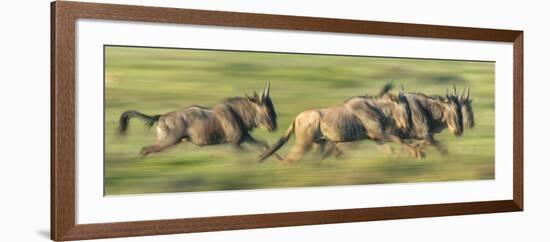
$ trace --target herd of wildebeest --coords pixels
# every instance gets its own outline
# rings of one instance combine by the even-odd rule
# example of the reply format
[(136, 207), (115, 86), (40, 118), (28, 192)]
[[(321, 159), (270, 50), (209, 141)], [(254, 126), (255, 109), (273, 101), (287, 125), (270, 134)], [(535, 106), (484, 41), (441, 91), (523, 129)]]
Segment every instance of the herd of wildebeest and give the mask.
[[(159, 115), (151, 116), (132, 110), (121, 113), (118, 132), (123, 135), (127, 130), (130, 118), (135, 117), (143, 119), (149, 127), (156, 125), (156, 139), (153, 144), (143, 147), (139, 153), (143, 157), (151, 153), (160, 152), (177, 144), (187, 142), (200, 146), (229, 143), (240, 149), (242, 143), (249, 143), (259, 148), (262, 153), (257, 160), (262, 161), (273, 155), (280, 161), (297, 161), (308, 151), (315, 147), (321, 152), (321, 160), (330, 156), (340, 156), (344, 151), (343, 146), (352, 142), (367, 139), (381, 145), (391, 141), (402, 146), (414, 157), (421, 158), (425, 156), (424, 148), (428, 145), (432, 145), (444, 156), (448, 150), (433, 137), (446, 128), (456, 136), (462, 135), (464, 127), (474, 128), (474, 117), (469, 87), (458, 96), (455, 85), (451, 93), (447, 90), (446, 96), (407, 92), (402, 87), (396, 94), (391, 92), (394, 86), (392, 82), (386, 83), (377, 95), (367, 95), (350, 97), (340, 104), (332, 107), (305, 110), (295, 117), (281, 138), (270, 147), (267, 142), (253, 138), (251, 132), (257, 127), (273, 132), (277, 129), (277, 116), (274, 103), (270, 96), (270, 85), (268, 81), (262, 91), (251, 96), (227, 98), (220, 103), (209, 108), (196, 105)], [(281, 156), (276, 153), (290, 138), (294, 134), (295, 138), (294, 145), (286, 156)]]

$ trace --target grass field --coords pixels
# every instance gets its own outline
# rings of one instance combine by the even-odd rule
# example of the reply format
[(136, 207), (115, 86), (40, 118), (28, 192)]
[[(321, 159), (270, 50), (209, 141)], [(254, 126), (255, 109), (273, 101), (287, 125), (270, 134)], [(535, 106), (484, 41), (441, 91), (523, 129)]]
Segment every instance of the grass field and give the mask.
[[(494, 62), (478, 62), (313, 55), (145, 48), (107, 46), (105, 50), (105, 170), (104, 184), (106, 195), (273, 188), (363, 184), (400, 183), (490, 179), (494, 179)], [(444, 95), (446, 88), (455, 83), (460, 91), (466, 86), (471, 86), (476, 125), (473, 130), (466, 130), (462, 137), (456, 138), (445, 130), (436, 136), (449, 150), (449, 156), (440, 156), (434, 148), (427, 148), (427, 158), (418, 161), (394, 145), (394, 154), (388, 154), (367, 139), (340, 158), (321, 161), (315, 152), (307, 156), (301, 161), (288, 165), (279, 165), (273, 157), (262, 163), (255, 162), (259, 152), (253, 147), (247, 147), (246, 152), (239, 152), (229, 145), (198, 147), (191, 144), (181, 144), (166, 151), (141, 159), (138, 154), (142, 146), (151, 144), (155, 137), (154, 129), (148, 129), (137, 119), (131, 121), (128, 136), (121, 137), (116, 134), (117, 122), (120, 114), (131, 108), (147, 114), (161, 114), (195, 104), (212, 106), (227, 97), (243, 96), (260, 90), (268, 79), (271, 83), (271, 96), (278, 114), (279, 129), (272, 133), (257, 128), (253, 133), (254, 137), (273, 143), (280, 137), (297, 114), (307, 109), (338, 105), (351, 96), (377, 93), (384, 83), (393, 80), (398, 85), (404, 85), (406, 91)], [(293, 138), (277, 153), (285, 155), (294, 142)]]

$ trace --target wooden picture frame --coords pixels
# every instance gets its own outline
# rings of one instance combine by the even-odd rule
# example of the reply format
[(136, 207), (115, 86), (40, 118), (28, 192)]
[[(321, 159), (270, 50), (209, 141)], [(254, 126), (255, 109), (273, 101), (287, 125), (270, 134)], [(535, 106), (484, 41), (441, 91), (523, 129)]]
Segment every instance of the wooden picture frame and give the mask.
[[(523, 210), (523, 31), (442, 26), (336, 19), (244, 13), (198, 10), (89, 3), (58, 1), (51, 4), (51, 239), (56, 241), (167, 234), (275, 227), (353, 222), (443, 216), (519, 211)], [(513, 43), (513, 87), (514, 91), (513, 112), (513, 199), (508, 200), (403, 206), (393, 207), (366, 208), (228, 216), (91, 224), (76, 224), (75, 219), (75, 49), (75, 21), (82, 18), (87, 19), (113, 20), (202, 25), (327, 32), (452, 39), (490, 41)]]

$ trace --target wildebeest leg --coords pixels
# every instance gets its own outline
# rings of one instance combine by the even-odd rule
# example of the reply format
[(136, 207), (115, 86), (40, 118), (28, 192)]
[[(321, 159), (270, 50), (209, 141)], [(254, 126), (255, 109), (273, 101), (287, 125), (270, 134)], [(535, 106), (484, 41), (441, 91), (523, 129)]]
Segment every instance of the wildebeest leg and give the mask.
[(301, 159), (305, 152), (310, 150), (312, 145), (313, 144), (296, 143), (291, 149), (284, 159), (286, 161), (296, 161)]
[(377, 149), (378, 148), (384, 151), (384, 153), (388, 154), (392, 154), (394, 153), (393, 149), (389, 144), (382, 142), (378, 140), (376, 141), (377, 145)]
[(334, 150), (336, 153), (335, 152), (335, 157), (338, 158), (342, 155), (344, 154), (344, 153), (343, 149), (339, 147), (342, 143), (337, 143), (335, 144), (334, 145)]
[(340, 143), (335, 143), (327, 141), (324, 145), (324, 149), (322, 155), (321, 160), (323, 160), (325, 159), (334, 153), (336, 158), (340, 157), (344, 152), (338, 147)]
[(387, 141), (391, 141), (401, 145), (405, 147), (416, 157), (418, 157), (418, 152), (413, 147), (408, 144), (404, 143), (401, 138), (393, 134), (386, 132), (383, 127), (382, 121), (378, 118), (378, 114), (374, 112), (369, 112), (357, 111), (354, 112), (354, 116), (359, 119), (365, 131), (365, 135), (376, 142), (379, 145), (383, 144)]
[(415, 144), (414, 144), (417, 148), (419, 151), (423, 153), (423, 149), (428, 145), (429, 145), (428, 141), (425, 139), (420, 142)]
[[(254, 139), (251, 135), (248, 134), (243, 137), (243, 141), (254, 145), (259, 148), (262, 152), (268, 149), (269, 147), (270, 146), (266, 142), (262, 140), (258, 140)], [(275, 157), (280, 161), (284, 160), (283, 158), (276, 153), (274, 153)]]
[(314, 139), (313, 134), (309, 135), (311, 136), (307, 135), (302, 136), (296, 135), (296, 141), (294, 145), (291, 149), (289, 153), (285, 156), (284, 160), (290, 162), (297, 161), (301, 159), (305, 153), (311, 149), (314, 143)]
[(320, 139), (313, 143), (313, 148), (311, 149), (318, 150), (321, 157), (321, 160), (324, 159), (325, 153), (330, 152), (331, 152), (330, 150), (331, 148), (326, 139)]
[(385, 137), (386, 139), (403, 146), (407, 148), (410, 152), (411, 154), (418, 158), (423, 158), (423, 154), (418, 148), (413, 145), (407, 143), (402, 140), (399, 136), (392, 134), (386, 134)]
[(447, 155), (448, 153), (448, 151), (441, 143), (434, 139), (433, 135), (427, 135), (424, 143), (431, 145), (433, 145), (438, 151), (441, 155)]
[(142, 158), (146, 156), (151, 153), (154, 153), (159, 152), (167, 148), (179, 143), (181, 139), (174, 138), (170, 137), (165, 137), (165, 138), (161, 140), (157, 140), (154, 144), (144, 147), (141, 149), (140, 154)]
[(173, 116), (167, 115), (169, 116), (161, 116), (157, 124), (156, 131), (156, 140), (154, 144), (147, 146), (143, 147), (140, 152), (142, 158), (152, 153), (160, 152), (167, 148), (190, 139), (184, 131), (183, 122), (182, 124), (181, 119), (176, 118)]
[(294, 128), (295, 142), (289, 153), (285, 156), (285, 160), (290, 162), (300, 160), (303, 156), (305, 152), (310, 150), (315, 142), (320, 139), (322, 135), (320, 129), (320, 113), (317, 111), (308, 111), (300, 114), (295, 118), (293, 125)]
[(320, 159), (321, 161), (325, 159), (331, 155), (335, 149), (335, 145), (331, 142), (329, 142), (324, 140), (319, 143), (321, 153), (321, 157)]
[(246, 149), (239, 143), (235, 143), (231, 146), (237, 151), (245, 151)]
[(312, 149), (316, 151), (319, 151), (320, 156), (321, 155), (325, 152), (326, 148), (326, 145), (325, 144), (321, 142), (316, 142), (318, 143), (314, 143)]
[(361, 121), (368, 137), (380, 144), (386, 141), (391, 141), (407, 148), (413, 156), (420, 158), (421, 155), (417, 148), (409, 144), (404, 142), (400, 137), (392, 133), (385, 132), (379, 120), (378, 120), (373, 116), (363, 112), (358, 112), (354, 114)]

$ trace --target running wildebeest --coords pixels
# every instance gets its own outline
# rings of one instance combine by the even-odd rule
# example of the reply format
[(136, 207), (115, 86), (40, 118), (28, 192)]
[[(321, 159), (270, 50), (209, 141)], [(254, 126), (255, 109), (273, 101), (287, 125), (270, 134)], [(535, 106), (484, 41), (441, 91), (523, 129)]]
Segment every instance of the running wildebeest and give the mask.
[(130, 118), (135, 117), (142, 119), (150, 127), (157, 123), (156, 128), (156, 140), (152, 145), (146, 146), (141, 149), (140, 154), (143, 157), (151, 153), (160, 152), (167, 148), (175, 145), (181, 142), (190, 142), (196, 145), (201, 146), (228, 143), (232, 144), (238, 147), (244, 142), (252, 144), (263, 150), (269, 147), (264, 141), (254, 139), (249, 132), (257, 127), (264, 128), (271, 132), (277, 129), (277, 118), (274, 106), (269, 94), (270, 90), (270, 85), (268, 81), (259, 96), (256, 92), (253, 96), (227, 98), (221, 103), (209, 108), (198, 106), (193, 106), (159, 115), (150, 116), (133, 110), (128, 110), (121, 114), (119, 121), (119, 133), (124, 134), (127, 130)]
[(378, 97), (366, 96), (353, 97), (347, 100), (341, 105), (335, 107), (310, 110), (305, 111), (297, 115), (283, 136), (271, 147), (260, 156), (259, 160), (262, 161), (279, 149), (285, 144), (294, 132), (296, 141), (290, 152), (284, 159), (288, 161), (292, 161), (299, 160), (305, 152), (315, 145), (328, 145), (322, 157), (326, 157), (333, 149), (337, 149), (337, 144), (365, 139), (371, 139), (380, 143), (391, 141), (402, 145), (410, 151), (416, 157), (420, 156), (419, 150), (412, 145), (402, 142), (401, 138), (395, 134), (395, 129), (401, 129), (408, 130), (409, 120), (406, 103), (400, 101), (405, 97), (401, 96), (385, 95), (390, 90), (392, 84), (388, 83), (381, 92)]
[[(410, 103), (411, 111), (411, 117), (413, 117), (413, 125), (415, 128), (406, 133), (401, 134), (403, 139), (418, 139), (424, 141), (418, 146), (421, 151), (425, 145), (434, 145), (439, 152), (443, 155), (447, 154), (447, 149), (437, 141), (434, 139), (433, 135), (440, 132), (445, 127), (435, 117), (439, 117), (437, 109), (433, 108), (433, 103), (442, 102), (443, 98), (438, 96), (427, 96), (423, 94), (415, 93), (406, 93), (405, 96)], [(461, 96), (457, 96), (456, 88), (453, 84), (454, 94), (450, 95), (447, 92), (445, 100), (455, 106), (458, 106), (458, 110), (455, 114), (460, 120), (454, 132), (450, 126), (449, 130), (459, 137), (462, 133), (463, 127), (473, 128), (475, 124), (472, 103), (473, 99), (470, 99), (470, 88), (466, 89), (462, 92)], [(456, 111), (456, 107), (452, 109)]]
[[(453, 84), (454, 94), (449, 95), (448, 91), (445, 98), (436, 95), (430, 96), (419, 93), (404, 93), (403, 88), (399, 95), (404, 98), (399, 100), (408, 104), (403, 107), (408, 108), (408, 117), (410, 117), (408, 128), (402, 128), (396, 127), (391, 131), (402, 139), (408, 141), (413, 139), (422, 141), (417, 147), (421, 157), (425, 155), (422, 149), (427, 145), (433, 145), (443, 155), (447, 154), (447, 149), (440, 143), (434, 139), (434, 135), (441, 132), (444, 128), (448, 128), (450, 132), (458, 136), (462, 135), (464, 125), (469, 128), (473, 128), (474, 122), (473, 109), (471, 105), (472, 101), (469, 96), (470, 89), (464, 90), (460, 97), (457, 96), (456, 88)], [(382, 90), (385, 95), (392, 95), (389, 91), (386, 85)]]
[[(415, 157), (424, 157), (423, 146), (430, 144), (436, 146), (441, 153), (446, 153), (445, 149), (433, 138), (433, 134), (438, 133), (445, 128), (449, 128), (450, 132), (458, 136), (462, 134), (463, 130), (462, 112), (468, 113), (473, 124), (473, 114), (471, 108), (462, 108), (461, 102), (465, 102), (464, 95), (459, 99), (454, 95), (448, 95), (444, 98), (439, 96), (428, 96), (416, 93), (400, 93), (397, 97), (389, 93), (393, 85), (389, 82), (383, 88), (377, 99), (370, 96), (362, 96), (349, 99), (343, 106), (353, 109), (352, 113), (359, 114), (359, 122), (366, 121), (361, 123), (363, 127), (352, 121), (356, 116), (351, 115), (339, 117), (334, 117), (328, 123), (328, 137), (323, 131), (309, 131), (322, 138), (315, 137), (319, 140), (313, 141), (326, 146), (323, 157), (325, 157), (335, 150), (339, 153), (338, 145), (343, 142), (367, 138), (375, 140), (378, 144), (383, 144), (386, 139), (404, 145)], [(297, 143), (290, 153), (290, 160), (294, 159), (293, 155), (299, 158), (303, 152), (309, 148), (312, 139), (301, 131), (295, 132), (295, 125), (298, 119), (308, 119), (299, 117), (305, 113), (316, 113), (310, 110), (299, 115), (291, 125), (283, 137), (267, 151), (259, 157), (261, 161), (266, 158), (273, 152), (279, 149), (288, 139), (292, 133), (296, 134)], [(353, 138), (347, 140), (331, 139), (330, 131)], [(421, 145), (414, 146), (403, 142), (404, 139), (419, 139), (424, 141)], [(319, 114), (312, 120), (319, 119), (318, 124), (325, 123), (320, 110), (316, 110)], [(365, 109), (359, 106), (349, 105), (349, 101), (353, 103), (366, 103), (370, 107)], [(329, 116), (338, 116), (339, 112), (329, 112)], [(388, 102), (373, 102), (373, 100), (384, 100)], [(358, 135), (352, 135), (362, 132), (364, 136)], [(372, 135), (368, 135), (370, 129)]]
[[(448, 95), (444, 98), (440, 96), (429, 96), (419, 93), (405, 93), (403, 94), (409, 105), (411, 116), (411, 122), (410, 129), (406, 130), (401, 130), (401, 138), (406, 139), (415, 139), (424, 141), (419, 146), (420, 151), (426, 145), (432, 145), (443, 155), (447, 154), (447, 149), (436, 140), (434, 138), (434, 134), (439, 133), (444, 129), (448, 128), (450, 132), (458, 136), (462, 135), (463, 131), (463, 123), (462, 110), (459, 99), (456, 95)], [(422, 157), (424, 155), (421, 151)]]
[[(406, 102), (410, 119), (408, 129), (399, 128), (392, 131), (402, 139), (407, 141), (412, 139), (423, 140), (418, 146), (421, 157), (425, 156), (422, 150), (426, 145), (434, 145), (439, 152), (444, 155), (447, 154), (447, 149), (433, 138), (434, 134), (440, 133), (445, 128), (449, 128), (450, 132), (458, 136), (462, 134), (464, 126), (469, 128), (473, 128), (474, 122), (473, 110), (470, 97), (470, 89), (465, 89), (460, 97), (456, 94), (456, 86), (453, 85), (454, 90), (454, 94), (450, 95), (447, 93), (445, 98), (438, 96), (429, 96), (419, 93), (404, 93), (403, 88), (399, 93), (405, 99), (400, 101)], [(384, 95), (391, 95), (387, 90)], [(388, 88), (384, 86), (383, 90)]]

